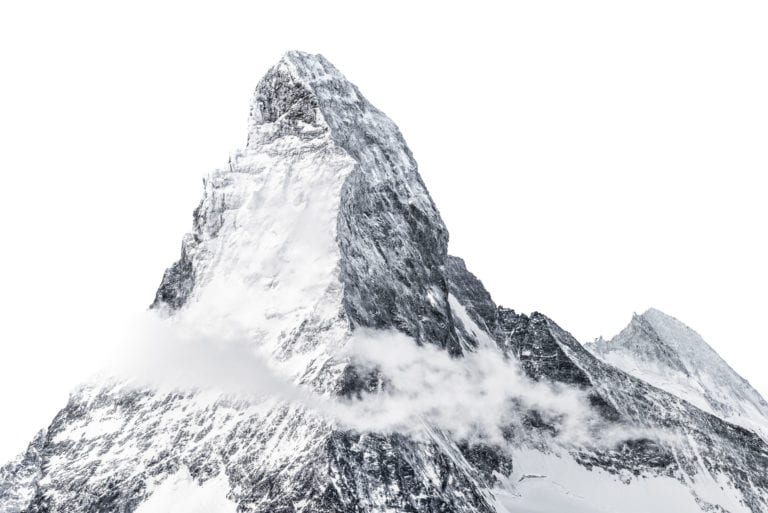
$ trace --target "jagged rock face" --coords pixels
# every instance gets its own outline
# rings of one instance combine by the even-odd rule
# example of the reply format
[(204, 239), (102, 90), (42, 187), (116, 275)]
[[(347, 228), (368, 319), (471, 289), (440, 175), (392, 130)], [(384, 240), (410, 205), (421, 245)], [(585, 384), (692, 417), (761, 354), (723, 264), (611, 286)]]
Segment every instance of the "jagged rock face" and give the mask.
[(460, 257), (449, 256), (446, 261), (446, 276), (448, 280), (450, 291), (465, 308), (468, 314), (477, 325), (490, 334), (498, 323), (496, 306), (490, 295), (478, 278), (469, 272), (464, 261)]
[(651, 309), (641, 315), (634, 315), (629, 325), (610, 341), (600, 340), (584, 346), (601, 359), (657, 387), (665, 390), (704, 410), (754, 431), (768, 441), (768, 404), (750, 384), (740, 376), (695, 332), (679, 321), (657, 310)]
[[(166, 271), (151, 308), (175, 322), (231, 329), (286, 377), (327, 397), (350, 397), (381, 385), (380, 376), (355, 367), (342, 351), (358, 330), (398, 330), (421, 344), (437, 345), (462, 362), (470, 351), (491, 350), (519, 363), (531, 380), (581, 391), (600, 420), (593, 430), (636, 430), (633, 434), (598, 446), (566, 445), (554, 438), (560, 429), (534, 410), (526, 412), (522, 423), (503, 430), (505, 442), (459, 439), (431, 424), (412, 434), (357, 432), (304, 406), (273, 398), (238, 400), (215, 393), (135, 387), (117, 379), (84, 384), (21, 458), (0, 469), (0, 513), (154, 513), (150, 506), (166, 484), (188, 474), (193, 489), (224, 482), (221, 512), (391, 512), (616, 511), (602, 496), (608, 484), (623, 493), (653, 481), (675, 491), (675, 501), (665, 502), (667, 495), (654, 493), (650, 509), (661, 512), (763, 512), (768, 506), (768, 446), (752, 432), (729, 423), (596, 358), (550, 319), (538, 313), (527, 316), (496, 305), (482, 283), (468, 271), (463, 261), (446, 253), (448, 235), (397, 127), (322, 57), (290, 51), (259, 83), (252, 103), (247, 146), (231, 156), (229, 165), (205, 179), (203, 200), (195, 212), (193, 231), (184, 238), (181, 259)], [(539, 457), (559, 467), (571, 462), (578, 481), (599, 483), (586, 492), (595, 507), (550, 506), (545, 508), (528, 501), (525, 485), (548, 477), (531, 471)], [(554, 484), (572, 498), (586, 495), (558, 477)], [(647, 430), (675, 435), (668, 440), (647, 436)]]
[[(566, 384), (585, 390), (595, 411), (610, 424), (635, 429), (665, 430), (681, 439), (669, 444), (649, 439), (640, 434), (606, 449), (573, 449), (575, 459), (588, 468), (603, 468), (615, 473), (628, 472), (635, 474), (668, 475), (684, 481), (693, 479), (703, 468), (712, 475), (722, 475), (741, 495), (743, 501), (751, 511), (763, 511), (768, 505), (768, 445), (754, 432), (728, 423), (665, 391), (650, 385), (596, 358), (572, 337), (544, 315), (535, 312), (529, 317), (495, 305), (481, 283), (466, 268), (460, 259), (449, 257), (450, 292), (462, 300), (477, 323), (482, 323), (504, 351), (519, 360), (527, 374), (534, 379)], [(717, 506), (697, 495), (696, 499), (704, 511), (717, 511)], [(528, 424), (532, 431), (555, 429), (532, 418)], [(653, 354), (665, 354), (660, 349)]]
[(466, 463), (458, 450), (446, 449), (452, 443), (444, 439), (430, 443), (416, 443), (403, 436), (337, 431), (309, 412), (272, 401), (261, 404), (233, 402), (197, 394), (129, 389), (116, 382), (113, 388), (97, 387), (81, 389), (53, 421), (39, 451), (37, 470), (46, 469), (37, 480), (34, 496), (27, 506), (7, 510), (36, 512), (67, 511), (123, 512), (135, 510), (164, 481), (184, 467), (196, 482), (205, 482), (224, 472), (230, 484), (229, 499), (242, 511), (274, 512), (279, 511), (382, 511), (388, 509), (422, 511), (493, 511), (473, 469)]
[(41, 431), (35, 437), (25, 452), (12, 461), (0, 468), (0, 513), (15, 513), (24, 509), (32, 499), (36, 482), (40, 479), (42, 472), (42, 452), (46, 437), (45, 431)]

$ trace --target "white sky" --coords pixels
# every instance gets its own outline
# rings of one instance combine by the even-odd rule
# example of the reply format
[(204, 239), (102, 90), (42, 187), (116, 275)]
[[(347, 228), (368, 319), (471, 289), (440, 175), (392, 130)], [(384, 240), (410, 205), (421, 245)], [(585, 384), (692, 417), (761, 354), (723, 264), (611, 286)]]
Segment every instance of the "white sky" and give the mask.
[(498, 302), (523, 312), (543, 311), (583, 341), (616, 333), (637, 313), (653, 305), (694, 327), (738, 371), (767, 396), (765, 315), (768, 308), (766, 171), (768, 167), (768, 7), (761, 1), (539, 1), (531, 2), (440, 4), (440, 8), (409, 2), (367, 7), (362, 3), (211, 2), (206, 8), (194, 2), (3, 2), (0, 11), (0, 173), (2, 178), (0, 276), (0, 396), (2, 419), (0, 461), (19, 451), (65, 402), (68, 391), (107, 358), (131, 318), (150, 304), (164, 269), (175, 259), (201, 193), (201, 176), (226, 163), (228, 153), (244, 143), (250, 93), (263, 73), (289, 48), (323, 53), (400, 126), (420, 165), (421, 173), (451, 232), (451, 252), (464, 257)]

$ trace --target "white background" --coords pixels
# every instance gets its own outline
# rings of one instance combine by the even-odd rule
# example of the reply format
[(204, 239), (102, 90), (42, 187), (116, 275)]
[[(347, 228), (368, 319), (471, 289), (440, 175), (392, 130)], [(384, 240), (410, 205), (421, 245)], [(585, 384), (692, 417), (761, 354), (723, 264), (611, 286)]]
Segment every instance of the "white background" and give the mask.
[(201, 193), (201, 176), (227, 162), (228, 153), (244, 143), (250, 93), (261, 76), (288, 48), (323, 53), (400, 126), (420, 165), (421, 172), (451, 232), (451, 252), (463, 256), (500, 303), (524, 312), (543, 311), (582, 341), (617, 333), (635, 312), (654, 306), (694, 327), (741, 374), (768, 396), (766, 316), (768, 305), (766, 172), (768, 168), (768, 13), (765, 2), (728, 1), (540, 1), (456, 4), (285, 2), (212, 3), (178, 2), (4, 2), (0, 8), (0, 228), (2, 232), (0, 258), (0, 461), (19, 451), (65, 402), (68, 391), (107, 358), (131, 318), (150, 304), (163, 271), (175, 259)]

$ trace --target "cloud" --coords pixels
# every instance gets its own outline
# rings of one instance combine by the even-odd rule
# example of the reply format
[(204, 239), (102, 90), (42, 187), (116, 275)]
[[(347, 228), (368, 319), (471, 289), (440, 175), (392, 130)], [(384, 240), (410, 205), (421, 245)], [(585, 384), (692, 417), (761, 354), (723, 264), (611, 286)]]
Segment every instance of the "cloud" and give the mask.
[(308, 389), (296, 385), (288, 378), (278, 373), (249, 343), (244, 331), (230, 325), (227, 331), (218, 330), (213, 325), (204, 329), (187, 322), (176, 322), (172, 319), (164, 319), (150, 311), (132, 322), (130, 332), (121, 343), (115, 359), (107, 365), (107, 374), (115, 374), (137, 386), (167, 389), (194, 389), (211, 390), (223, 394), (253, 399), (263, 397), (270, 397), (293, 402), (303, 402), (312, 393)]
[(533, 381), (526, 376), (517, 361), (506, 357), (495, 347), (482, 348), (457, 359), (433, 345), (419, 346), (412, 338), (395, 331), (357, 329), (347, 341), (338, 358), (350, 361), (361, 370), (376, 370), (386, 383), (381, 389), (352, 399), (320, 394), (309, 387), (300, 385), (282, 373), (276, 364), (265, 359), (252, 344), (246, 332), (229, 326), (226, 332), (211, 326), (201, 332), (198, 325), (157, 318), (152, 312), (138, 322), (113, 370), (140, 386), (205, 389), (251, 401), (273, 398), (300, 405), (345, 428), (365, 431), (406, 433), (415, 437), (424, 436), (427, 427), (435, 427), (460, 440), (488, 442), (503, 445), (511, 427), (525, 433), (524, 416), (533, 409), (549, 425), (554, 427), (557, 441), (567, 445), (612, 445), (631, 438), (659, 438), (658, 433), (642, 430), (627, 430), (614, 424), (607, 424), (591, 409), (586, 391), (563, 385)]
[(364, 395), (360, 400), (348, 403), (352, 417), (342, 419), (360, 430), (370, 426), (385, 431), (407, 431), (423, 423), (436, 426), (461, 439), (481, 439), (504, 443), (504, 433), (511, 426), (522, 428), (523, 413), (534, 409), (549, 423), (557, 427), (562, 439), (574, 442), (588, 440), (586, 429), (596, 421), (584, 392), (571, 387), (532, 381), (524, 374), (517, 361), (506, 357), (497, 348), (482, 348), (457, 359), (435, 346), (418, 346), (410, 337), (391, 331), (357, 330), (347, 347), (347, 353), (359, 367), (379, 370), (389, 384), (384, 390)]

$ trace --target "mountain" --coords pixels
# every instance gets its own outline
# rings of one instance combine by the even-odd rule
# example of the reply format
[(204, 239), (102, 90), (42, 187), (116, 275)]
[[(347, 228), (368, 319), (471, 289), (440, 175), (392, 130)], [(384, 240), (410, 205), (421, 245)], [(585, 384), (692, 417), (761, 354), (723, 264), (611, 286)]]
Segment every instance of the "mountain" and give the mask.
[[(487, 290), (459, 258), (447, 255), (448, 232), (417, 171), (416, 162), (394, 123), (369, 103), (345, 77), (321, 56), (289, 51), (259, 82), (252, 101), (246, 147), (205, 180), (203, 199), (194, 213), (193, 231), (184, 238), (180, 258), (164, 274), (150, 311), (172, 329), (195, 327), (212, 353), (238, 346), (225, 371), (239, 372), (237, 382), (276, 376), (293, 392), (242, 396), (208, 388), (155, 386), (116, 377), (91, 380), (72, 393), (68, 403), (22, 456), (0, 469), (0, 513), (310, 512), (515, 512), (520, 511), (627, 512), (760, 512), (768, 509), (768, 444), (751, 430), (731, 423), (595, 357), (548, 317), (538, 313), (524, 315), (495, 304)], [(422, 416), (394, 429), (377, 423), (388, 418), (372, 416), (378, 404), (401, 399), (394, 414), (416, 403)], [(353, 350), (363, 338), (385, 357), (375, 366), (364, 365)], [(391, 370), (417, 364), (411, 378), (422, 387), (402, 396), (403, 384)], [(468, 428), (462, 431), (439, 415), (453, 403), (461, 405), (453, 419)], [(356, 412), (353, 420), (325, 413), (326, 404)], [(498, 431), (472, 429), (488, 415), (497, 420)], [(184, 365), (183, 353), (163, 362), (168, 373)], [(480, 377), (482, 387), (463, 389)]]
[(634, 315), (629, 325), (610, 341), (600, 339), (584, 346), (601, 359), (657, 387), (667, 391), (712, 414), (756, 432), (768, 441), (768, 402), (744, 379), (735, 372), (697, 333), (678, 320), (654, 309), (650, 309), (641, 315)]

